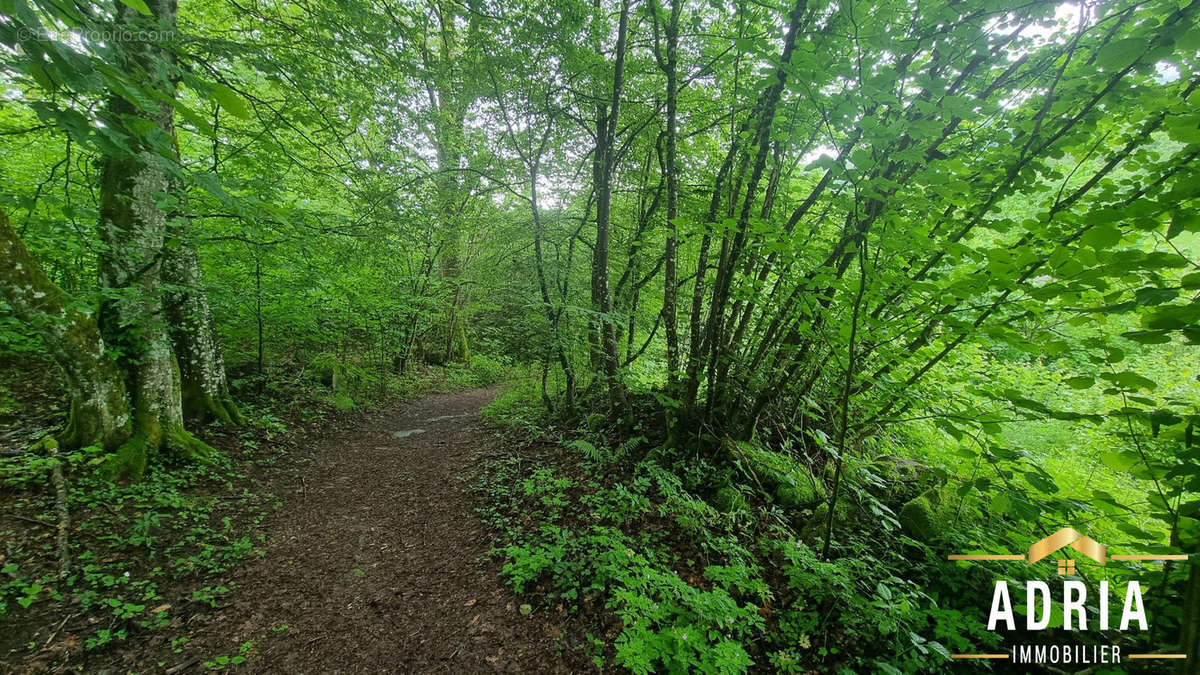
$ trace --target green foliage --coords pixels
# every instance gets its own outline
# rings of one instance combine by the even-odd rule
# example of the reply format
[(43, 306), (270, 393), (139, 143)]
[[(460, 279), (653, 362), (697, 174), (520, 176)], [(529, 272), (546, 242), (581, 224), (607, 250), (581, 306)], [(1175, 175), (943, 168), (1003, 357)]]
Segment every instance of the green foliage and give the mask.
[(731, 486), (725, 486), (718, 490), (715, 497), (714, 504), (719, 511), (723, 513), (731, 513), (743, 510), (747, 508), (747, 501), (738, 488)]
[[(598, 664), (611, 662), (633, 671), (744, 672), (758, 663), (787, 672), (804, 672), (836, 664), (866, 671), (895, 666), (902, 672), (944, 669), (950, 651), (995, 644), (996, 636), (984, 630), (979, 606), (963, 610), (946, 607), (938, 594), (957, 599), (964, 591), (986, 593), (987, 578), (966, 579), (912, 539), (902, 546), (880, 548), (868, 531), (856, 534), (847, 556), (825, 562), (782, 520), (760, 511), (756, 519), (745, 497), (733, 486), (722, 487), (740, 499), (739, 513), (722, 513), (686, 490), (678, 472), (648, 461), (618, 481), (571, 480), (551, 468), (528, 463), (518, 456), (480, 469), (481, 515), (502, 534), (494, 553), (504, 561), (503, 574), (517, 592), (531, 595), (542, 605), (565, 605), (570, 612), (593, 612), (598, 603), (621, 619), (621, 633), (596, 656)], [(668, 534), (647, 525), (667, 516), (680, 530)], [(934, 564), (921, 568), (909, 559), (915, 550), (919, 561)]]
[[(128, 639), (132, 634), (164, 629), (184, 607), (175, 607), (164, 595), (163, 588), (191, 589), (191, 601), (214, 608), (228, 588), (212, 582), (258, 552), (262, 537), (251, 535), (276, 503), (274, 495), (249, 491), (246, 474), (257, 464), (271, 464), (274, 454), (256, 449), (262, 438), (277, 434), (286, 427), (279, 420), (248, 405), (249, 417), (262, 425), (242, 429), (242, 451), (209, 464), (193, 465), (162, 454), (154, 458), (142, 481), (124, 484), (108, 482), (91, 469), (104, 456), (96, 447), (61, 455), (68, 485), (67, 507), (75, 527), (69, 540), (72, 564), (69, 576), (62, 578), (33, 551), (16, 550), (0, 571), (0, 614), (14, 614), (31, 608), (39, 614), (68, 606), (72, 614), (89, 618), (85, 628), (77, 631), (82, 647), (90, 650)], [(50, 458), (35, 456), (4, 458), (0, 470), (8, 489), (31, 490), (32, 500), (23, 512), (54, 514), (54, 493), (49, 488)]]
[(524, 378), (507, 385), (496, 398), (483, 409), (482, 414), (484, 419), (518, 437), (533, 438), (541, 435), (543, 426), (546, 421), (547, 414), (540, 404), (540, 396), (537, 383), (533, 379)]
[[(14, 236), (67, 298), (61, 311), (18, 322), (25, 286), (0, 269), (0, 358), (54, 358), (74, 390), (88, 377), (72, 360), (94, 350), (128, 368), (148, 328), (113, 319), (112, 310), (188, 291), (208, 305), (235, 392), (279, 398), (302, 390), (305, 423), (430, 391), (511, 383), (484, 412), (512, 440), (559, 442), (563, 467), (512, 460), (497, 468), (486, 517), (502, 534), (505, 574), (516, 587), (580, 602), (592, 595), (622, 620), (622, 634), (598, 656), (633, 670), (911, 671), (944, 668), (946, 652), (990, 644), (970, 627), (988, 576), (949, 565), (931, 549), (1021, 550), (1035, 533), (1069, 524), (1139, 550), (1181, 552), (1200, 530), (1200, 389), (1194, 348), (1200, 344), (1200, 126), (1195, 2), (1029, 3), (851, 3), (603, 2), (239, 4), (184, 2), (175, 26), (153, 0), (110, 0), (96, 6), (29, 0), (7, 4), (0, 25), (0, 209)], [(55, 467), (72, 477), (70, 508), (116, 507), (120, 525), (94, 534), (106, 547), (185, 571), (221, 571), (255, 545), (190, 502), (156, 445), (211, 462), (188, 475), (216, 482), (232, 465), (174, 420), (113, 443), (3, 461), (6, 487), (37, 491)], [(153, 168), (168, 187), (141, 206), (165, 227), (148, 243), (147, 262), (194, 248), (203, 273), (187, 283), (97, 284), (119, 262), (148, 273), (158, 266), (117, 259), (102, 214), (129, 199), (109, 179), (117, 161)], [(80, 595), (112, 617), (94, 645), (122, 638), (149, 617), (159, 578), (81, 558)], [(36, 415), (7, 384), (0, 391), (0, 436), (25, 446), (50, 437), (58, 422)], [(19, 566), (4, 581), (0, 608), (39, 603), (63, 586)], [(67, 308), (101, 319), (103, 350), (52, 345)], [(1184, 622), (1179, 570), (1163, 569), (1152, 605), (1167, 632)], [(248, 408), (251, 422), (283, 432), (273, 407)], [(101, 40), (114, 23), (159, 38)], [(95, 481), (94, 474), (146, 480), (144, 489)], [(168, 540), (200, 522), (186, 553)]]
[(905, 533), (919, 541), (926, 542), (932, 542), (940, 530), (935, 512), (935, 508), (925, 493), (904, 504), (899, 513), (899, 521)]
[(782, 505), (789, 507), (809, 508), (814, 506), (825, 497), (825, 484), (815, 476), (798, 460), (784, 453), (774, 452), (746, 443), (739, 443), (733, 451), (735, 461), (741, 468), (748, 481), (758, 484)]

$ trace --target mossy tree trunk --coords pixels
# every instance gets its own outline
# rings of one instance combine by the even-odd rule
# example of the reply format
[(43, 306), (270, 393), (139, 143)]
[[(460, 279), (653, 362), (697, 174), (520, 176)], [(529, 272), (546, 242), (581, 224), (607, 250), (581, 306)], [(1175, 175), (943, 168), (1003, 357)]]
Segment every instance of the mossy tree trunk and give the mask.
[(6, 214), (0, 212), (0, 275), (0, 295), (13, 309), (17, 317), (37, 331), (55, 361), (62, 367), (71, 399), (71, 408), (68, 428), (58, 441), (65, 447), (81, 447), (93, 445), (115, 450), (129, 439), (131, 418), (123, 374), (111, 349), (106, 349), (94, 313), (67, 295), (46, 276), (10, 224)]
[[(175, 330), (181, 350), (188, 355), (189, 391), (214, 391), (226, 417), (233, 417), (220, 397), (228, 394), (206, 304), (199, 290), (199, 269), (194, 249), (181, 247), (171, 255), (170, 269), (178, 276), (173, 305), (165, 306), (162, 279), (168, 218), (163, 206), (170, 201), (172, 156), (177, 156), (170, 98), (174, 93), (168, 53), (152, 43), (126, 43), (123, 52), (130, 72), (141, 72), (165, 98), (148, 111), (114, 94), (107, 103), (110, 114), (140, 132), (130, 135), (128, 153), (108, 156), (102, 161), (99, 232), (103, 246), (98, 257), (101, 311), (93, 312), (52, 284), (1, 212), (0, 221), (0, 294), (13, 308), (17, 316), (36, 330), (65, 374), (72, 401), (69, 426), (57, 440), (65, 448), (96, 445), (112, 453), (101, 471), (112, 478), (139, 478), (153, 452), (163, 448), (187, 457), (206, 456), (213, 451), (185, 430), (180, 373), (167, 324), (168, 318), (179, 322)], [(172, 35), (177, 21), (175, 0), (152, 0), (149, 4), (160, 35)], [(117, 20), (130, 24), (142, 20), (134, 10), (121, 3)]]
[(183, 417), (187, 422), (201, 424), (215, 419), (225, 423), (241, 424), (244, 420), (229, 390), (225, 369), (210, 310), (203, 288), (203, 278), (194, 241), (190, 235), (190, 221), (181, 215), (171, 218), (168, 224), (168, 242), (165, 248), (162, 275), (166, 284), (165, 307), (175, 356), (179, 365)]
[[(170, 78), (171, 55), (153, 43), (129, 43), (123, 52), (130, 72), (142, 71), (166, 100), (156, 102), (151, 109), (140, 109), (123, 97), (114, 94), (107, 103), (111, 116), (134, 123), (129, 127), (143, 127), (148, 120), (154, 127), (131, 138), (132, 152), (103, 159), (100, 193), (99, 234), (104, 245), (98, 260), (102, 298), (99, 323), (104, 342), (117, 351), (132, 409), (132, 436), (110, 459), (104, 471), (113, 477), (138, 478), (151, 455), (162, 447), (185, 457), (207, 456), (212, 450), (185, 431), (179, 370), (168, 330), (162, 275), (168, 217), (162, 205), (171, 201), (171, 163), (167, 158), (177, 152), (170, 98), (174, 97), (174, 84)], [(152, 0), (147, 3), (161, 34), (172, 35), (176, 29), (176, 0)], [(133, 23), (139, 19), (135, 11), (121, 3), (118, 20)]]

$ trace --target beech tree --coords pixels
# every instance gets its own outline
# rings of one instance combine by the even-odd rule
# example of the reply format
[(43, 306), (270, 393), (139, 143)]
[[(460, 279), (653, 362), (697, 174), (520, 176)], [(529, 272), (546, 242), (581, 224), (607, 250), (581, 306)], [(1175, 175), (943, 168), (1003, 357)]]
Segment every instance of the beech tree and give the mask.
[[(765, 636), (777, 626), (807, 626), (805, 603), (833, 577), (896, 593), (873, 617), (958, 593), (936, 564), (916, 571), (914, 551), (948, 531), (973, 546), (1022, 551), (1027, 534), (1081, 520), (1108, 537), (1176, 553), (1194, 547), (1200, 521), (1200, 413), (1194, 353), (1200, 330), (1200, 0), (873, 2), (806, 0), (341, 0), (102, 0), (0, 0), (0, 352), (58, 364), (71, 405), (53, 444), (104, 449), (106, 476), (136, 479), (156, 453), (206, 458), (205, 427), (243, 423), (234, 391), (265, 421), (289, 395), (345, 411), (412, 395), (428, 379), (447, 385), (516, 380), (498, 408), (529, 435), (561, 436), (595, 466), (614, 469), (604, 488), (692, 510), (707, 551), (740, 542), (710, 586), (746, 609), (737, 639), (724, 634), (727, 614), (712, 621), (726, 661), (687, 661), (686, 667), (775, 663), (782, 670), (827, 670), (832, 652), (792, 659), (796, 635)], [(1194, 653), (1199, 634), (1197, 566), (1168, 563), (1147, 572), (1147, 603)], [(625, 622), (622, 657), (643, 670), (685, 667), (661, 655), (681, 646), (697, 608), (674, 608), (653, 618)], [(940, 618), (917, 612), (911, 623), (837, 638), (904, 640)], [(897, 561), (868, 570), (838, 563), (866, 541)], [(929, 666), (928, 641), (896, 647), (910, 671)], [(695, 581), (663, 572), (672, 594)], [(746, 603), (764, 601), (774, 592), (771, 617)], [(781, 556), (796, 577), (772, 578)]]
[[(113, 68), (147, 84), (141, 91), (113, 85), (106, 94), (104, 118), (113, 131), (101, 161), (98, 233), (102, 245), (97, 261), (100, 304), (94, 311), (80, 306), (47, 278), (4, 216), (0, 221), (0, 245), (15, 264), (5, 270), (0, 291), (22, 319), (35, 326), (66, 375), (72, 399), (69, 426), (54, 442), (67, 447), (98, 446), (111, 453), (103, 470), (112, 478), (138, 478), (151, 455), (161, 448), (184, 457), (205, 458), (213, 450), (185, 429), (185, 416), (199, 423), (211, 417), (231, 422), (241, 419), (229, 393), (203, 290), (194, 245), (187, 237), (185, 226), (167, 210), (182, 199), (175, 178), (179, 170), (174, 124), (175, 60), (163, 43), (177, 38), (177, 8), (174, 0), (157, 0), (141, 7), (136, 3), (117, 5), (114, 20), (139, 38), (116, 45), (107, 56)], [(48, 113), (69, 116), (73, 111), (66, 108)], [(38, 17), (29, 17), (31, 26), (42, 27)], [(87, 15), (70, 15), (65, 18), (88, 21)]]

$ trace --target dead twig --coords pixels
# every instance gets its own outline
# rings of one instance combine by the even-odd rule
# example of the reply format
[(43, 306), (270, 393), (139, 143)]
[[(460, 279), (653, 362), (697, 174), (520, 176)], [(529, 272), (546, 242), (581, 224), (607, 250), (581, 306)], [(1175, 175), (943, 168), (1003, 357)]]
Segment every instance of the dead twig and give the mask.
[(51, 443), (48, 448), (50, 456), (55, 459), (51, 473), (52, 480), (55, 490), (55, 504), (58, 517), (57, 532), (57, 545), (59, 557), (59, 571), (60, 577), (64, 578), (68, 576), (70, 571), (70, 554), (69, 541), (70, 519), (67, 488), (62, 468), (63, 462), (59, 457), (57, 443)]
[(14, 519), (32, 523), (52, 528), (56, 528), (58, 526), (54, 523), (48, 522), (28, 517), (18, 515), (9, 513), (11, 514), (4, 514)]
[(65, 618), (51, 634), (42, 647), (44, 648), (48, 647), (70, 619), (74, 618), (78, 614), (72, 613)]

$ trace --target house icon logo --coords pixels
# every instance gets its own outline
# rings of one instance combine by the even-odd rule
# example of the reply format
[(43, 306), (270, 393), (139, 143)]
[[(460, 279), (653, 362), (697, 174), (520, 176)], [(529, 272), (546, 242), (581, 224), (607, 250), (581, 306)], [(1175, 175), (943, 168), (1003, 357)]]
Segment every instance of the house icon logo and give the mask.
[[(1154, 561), (1187, 560), (1189, 555), (1139, 554), (1131, 554), (1107, 555), (1107, 549), (1105, 545), (1098, 542), (1072, 528), (1063, 528), (1032, 544), (1026, 554), (953, 554), (948, 556), (948, 560), (975, 561), (994, 560), (1025, 561), (1031, 565), (1064, 548), (1069, 548), (1103, 565), (1110, 561)], [(1069, 562), (1073, 568), (1074, 561), (1063, 561), (1058, 562)]]
[(1106, 550), (1105, 546), (1071, 528), (1062, 528), (1056, 532), (1036, 542), (1029, 547), (1027, 555), (1027, 562), (1031, 565), (1040, 560), (1063, 548), (1068, 547), (1094, 560), (1103, 566), (1106, 561)]
[[(1190, 559), (1187, 554), (1110, 554), (1105, 545), (1070, 527), (1064, 527), (1032, 543), (1025, 553), (969, 553), (948, 555), (948, 559), (954, 561), (1021, 561), (1030, 566), (1056, 554), (1057, 572), (1062, 578), (1062, 610), (1064, 631), (1087, 630), (1084, 601), (1087, 595), (1086, 577), (1076, 570), (1076, 560), (1070, 557), (1071, 551), (1102, 566), (1114, 561), (1164, 562)], [(1004, 659), (1015, 665), (1024, 664), (1088, 665), (1121, 663), (1122, 659), (1188, 659), (1188, 654), (1159, 652), (1153, 653), (1124, 654), (1119, 644), (1101, 640), (1090, 643), (1070, 644), (1052, 644), (1036, 641), (1029, 644), (1012, 645), (1008, 653), (951, 654), (952, 659)], [(1050, 626), (1051, 587), (1044, 581), (1028, 580), (1025, 587), (1027, 601), (1026, 632), (1044, 630)], [(1014, 631), (1015, 621), (1007, 581), (997, 578), (987, 630), (996, 630), (1002, 626)], [(1139, 581), (1132, 580), (1127, 583), (1119, 631), (1125, 631), (1131, 624), (1146, 630), (1146, 619)], [(1108, 608), (1109, 580), (1099, 580), (1099, 630), (1109, 630)]]

